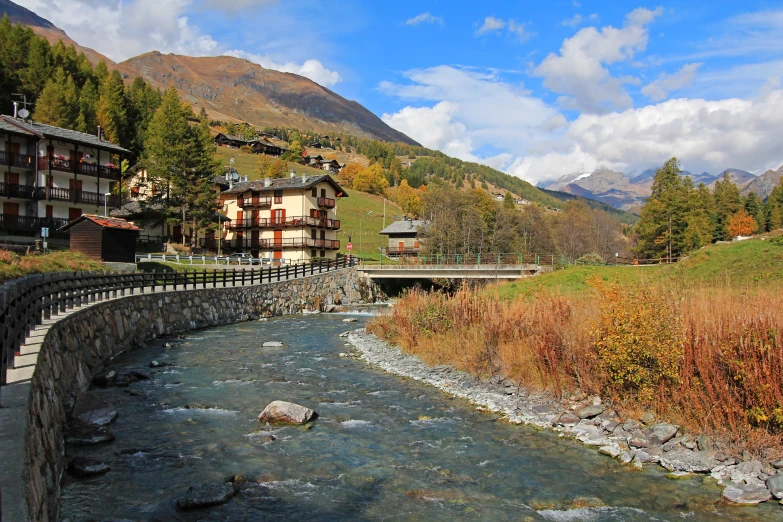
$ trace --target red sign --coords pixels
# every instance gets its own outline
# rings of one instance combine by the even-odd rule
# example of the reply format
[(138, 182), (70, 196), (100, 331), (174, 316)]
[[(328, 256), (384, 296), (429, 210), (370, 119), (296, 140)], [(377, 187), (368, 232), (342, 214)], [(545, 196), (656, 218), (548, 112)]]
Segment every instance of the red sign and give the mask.
[(348, 251), (352, 250), (352, 245), (351, 243), (347, 243), (346, 247)]

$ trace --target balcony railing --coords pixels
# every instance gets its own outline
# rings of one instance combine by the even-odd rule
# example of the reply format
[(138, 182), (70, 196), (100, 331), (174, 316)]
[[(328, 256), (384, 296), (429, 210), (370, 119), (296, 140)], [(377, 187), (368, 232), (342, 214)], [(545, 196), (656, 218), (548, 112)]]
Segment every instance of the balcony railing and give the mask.
[(239, 197), (237, 203), (239, 208), (267, 207), (272, 206), (272, 197), (261, 197), (243, 198)]
[(319, 197), (318, 200), (318, 206), (322, 208), (334, 208), (335, 206), (335, 199), (331, 198)]
[(32, 170), (34, 169), (35, 165), (34, 157), (28, 155), (13, 153), (6, 151), (0, 151), (0, 165)]
[(16, 231), (37, 232), (43, 227), (48, 227), (53, 232), (68, 223), (68, 220), (63, 218), (50, 218), (34, 216), (23, 216), (8, 214), (0, 214), (0, 229)]
[[(76, 166), (76, 173), (116, 181), (121, 180), (121, 172), (119, 168), (83, 162), (79, 162)], [(53, 157), (42, 157), (38, 159), (38, 165), (39, 171), (44, 171), (51, 170), (70, 173), (74, 173), (74, 165), (70, 160)]]
[(0, 182), (0, 196), (12, 198), (31, 199), (35, 199), (36, 191), (35, 186), (6, 183)]
[(331, 219), (321, 218), (306, 216), (296, 216), (298, 217), (275, 218), (245, 218), (239, 221), (232, 221), (229, 225), (229, 229), (266, 228), (273, 228), (296, 227), (308, 226), (333, 230), (338, 230), (340, 227), (340, 221)]
[[(242, 238), (242, 239), (221, 240), (221, 249), (228, 251), (257, 250), (279, 250), (287, 248), (307, 248), (331, 250), (336, 250), (340, 248), (340, 240), (297, 238), (269, 239), (264, 239)], [(213, 249), (217, 248), (217, 239), (200, 239), (201, 246)]]
[[(106, 196), (102, 193), (89, 192), (85, 191), (77, 191), (70, 189), (55, 187), (49, 187), (48, 201), (61, 201), (73, 203), (98, 206), (102, 206), (106, 203), (106, 207), (117, 208), (121, 207), (121, 198), (116, 195), (110, 195), (107, 202)], [(47, 189), (40, 186), (37, 190), (37, 196), (39, 200), (47, 200)]]

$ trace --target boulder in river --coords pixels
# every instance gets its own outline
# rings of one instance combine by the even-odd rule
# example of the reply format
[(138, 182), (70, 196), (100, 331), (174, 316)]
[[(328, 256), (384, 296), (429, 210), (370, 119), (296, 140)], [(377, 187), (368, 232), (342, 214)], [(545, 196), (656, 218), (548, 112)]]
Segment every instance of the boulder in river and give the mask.
[(651, 446), (650, 442), (646, 435), (642, 432), (636, 429), (628, 440), (628, 444), (632, 447), (639, 448), (647, 448)]
[(568, 412), (563, 412), (553, 420), (553, 425), (560, 426), (573, 426), (579, 423), (580, 418), (572, 413)]
[(152, 368), (159, 368), (167, 366), (168, 365), (164, 362), (162, 362), (155, 360), (154, 360), (149, 363), (149, 367)]
[(599, 415), (604, 412), (605, 408), (603, 405), (597, 404), (599, 405), (591, 405), (584, 408), (578, 411), (577, 414), (581, 419), (590, 419)]
[(728, 485), (723, 492), (723, 497), (731, 503), (743, 505), (754, 505), (769, 500), (770, 496), (770, 492), (764, 487), (753, 486), (745, 484)]
[(76, 456), (71, 459), (68, 465), (69, 472), (75, 476), (80, 477), (87, 477), (102, 474), (107, 472), (111, 469), (108, 465), (96, 459), (82, 456)]
[(66, 440), (69, 444), (84, 445), (92, 445), (114, 441), (115, 437), (114, 433), (109, 429), (103, 426), (98, 426), (87, 424), (80, 422), (74, 422), (69, 424), (66, 430)]
[(778, 499), (783, 499), (783, 474), (779, 474), (767, 478), (766, 483), (767, 488), (774, 498)]
[(669, 471), (685, 471), (697, 473), (706, 473), (718, 465), (718, 461), (711, 452), (701, 452), (682, 449), (680, 450), (674, 450), (666, 453), (661, 457), (660, 464)]
[(106, 387), (110, 385), (114, 380), (116, 376), (116, 372), (112, 370), (108, 371), (102, 372), (94, 376), (92, 380), (92, 384), (96, 386), (102, 387)]
[(317, 418), (318, 414), (313, 410), (300, 405), (284, 401), (273, 401), (259, 414), (258, 420), (262, 422), (296, 424), (304, 424)]
[(149, 375), (137, 370), (133, 370), (132, 369), (131, 374), (132, 375), (139, 380), (149, 380), (150, 376)]
[(176, 500), (176, 504), (177, 508), (185, 510), (224, 504), (237, 493), (232, 484), (228, 483), (207, 483), (196, 486), (190, 486), (184, 495)]
[(357, 322), (357, 319), (355, 318), (346, 318), (341, 321), (345, 323), (350, 323)]
[(653, 446), (660, 446), (672, 439), (676, 434), (679, 429), (679, 427), (675, 425), (666, 423), (660, 423), (652, 426), (645, 431), (645, 435)]
[(77, 420), (88, 424), (99, 425), (106, 425), (113, 421), (117, 416), (118, 412), (116, 408), (92, 395), (85, 393), (80, 393), (77, 396), (72, 413), (72, 417)]
[(278, 341), (268, 341), (263, 343), (262, 347), (283, 347), (283, 343), (282, 343)]

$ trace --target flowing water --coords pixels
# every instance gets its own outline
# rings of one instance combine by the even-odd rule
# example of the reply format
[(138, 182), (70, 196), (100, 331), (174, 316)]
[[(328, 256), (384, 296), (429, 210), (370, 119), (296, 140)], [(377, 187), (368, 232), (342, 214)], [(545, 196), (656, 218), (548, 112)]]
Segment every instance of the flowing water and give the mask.
[[(112, 466), (108, 474), (88, 479), (64, 478), (60, 516), (73, 522), (114, 519), (171, 521), (338, 520), (720, 520), (783, 520), (783, 508), (774, 503), (751, 508), (728, 507), (719, 500), (721, 489), (704, 476), (678, 481), (667, 479), (659, 467), (651, 466), (644, 472), (634, 472), (577, 443), (559, 439), (555, 433), (511, 425), (428, 386), (381, 372), (358, 360), (337, 356), (347, 349), (338, 334), (347, 329), (342, 314), (286, 317), (196, 331), (170, 344), (126, 353), (111, 364), (114, 369), (138, 369), (152, 374), (152, 380), (134, 383), (128, 389), (110, 388), (92, 392), (118, 407), (121, 414), (112, 426), (118, 438), (111, 444), (86, 448), (69, 448), (70, 453), (98, 457)], [(173, 502), (190, 486), (238, 475), (261, 483), (245, 489), (224, 505), (190, 512), (177, 512)], [(255, 417), (271, 400), (287, 400), (311, 407), (321, 415), (310, 428), (262, 426)], [(153, 358), (173, 365), (157, 370), (146, 368)], [(263, 341), (282, 341), (283, 348), (261, 348)], [(362, 326), (364, 316), (350, 328)]]

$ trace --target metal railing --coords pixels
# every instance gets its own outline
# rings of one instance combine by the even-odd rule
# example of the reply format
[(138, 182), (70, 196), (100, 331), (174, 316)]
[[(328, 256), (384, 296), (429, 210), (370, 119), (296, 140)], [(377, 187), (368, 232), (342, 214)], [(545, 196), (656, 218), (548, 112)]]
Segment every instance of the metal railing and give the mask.
[(35, 158), (32, 156), (24, 154), (13, 153), (5, 151), (0, 151), (0, 165), (7, 166), (30, 170), (34, 170), (35, 166)]
[[(121, 180), (121, 172), (119, 168), (112, 166), (94, 164), (94, 163), (79, 162), (75, 165), (77, 174), (93, 176), (116, 181)], [(38, 164), (39, 171), (46, 171), (51, 170), (70, 173), (74, 173), (74, 163), (69, 159), (64, 159), (56, 157), (38, 157)]]
[(343, 257), (334, 260), (320, 260), (305, 264), (245, 270), (207, 270), (183, 272), (157, 271), (129, 273), (68, 272), (37, 274), (24, 277), (5, 283), (0, 289), (0, 340), (2, 347), (0, 354), (0, 386), (7, 383), (7, 370), (14, 368), (14, 360), (26, 338), (43, 321), (83, 305), (129, 295), (159, 292), (208, 288), (236, 287), (283, 281), (355, 266), (355, 258)]
[(21, 185), (17, 184), (0, 182), (0, 196), (12, 198), (31, 199), (35, 199), (36, 193), (35, 187), (31, 185)]
[(228, 229), (259, 228), (273, 228), (309, 226), (336, 230), (340, 228), (340, 221), (331, 219), (306, 216), (283, 217), (264, 218), (256, 217), (248, 217), (241, 220), (232, 220), (228, 225)]
[(567, 260), (563, 254), (550, 254), (527, 252), (521, 253), (494, 253), (472, 254), (424, 254), (420, 253), (409, 256), (401, 256), (397, 258), (388, 258), (383, 253), (379, 255), (377, 261), (372, 257), (364, 257), (364, 264), (377, 264), (392, 267), (445, 266), (451, 267), (456, 266), (514, 266), (528, 264), (552, 266), (562, 266), (567, 264)]

